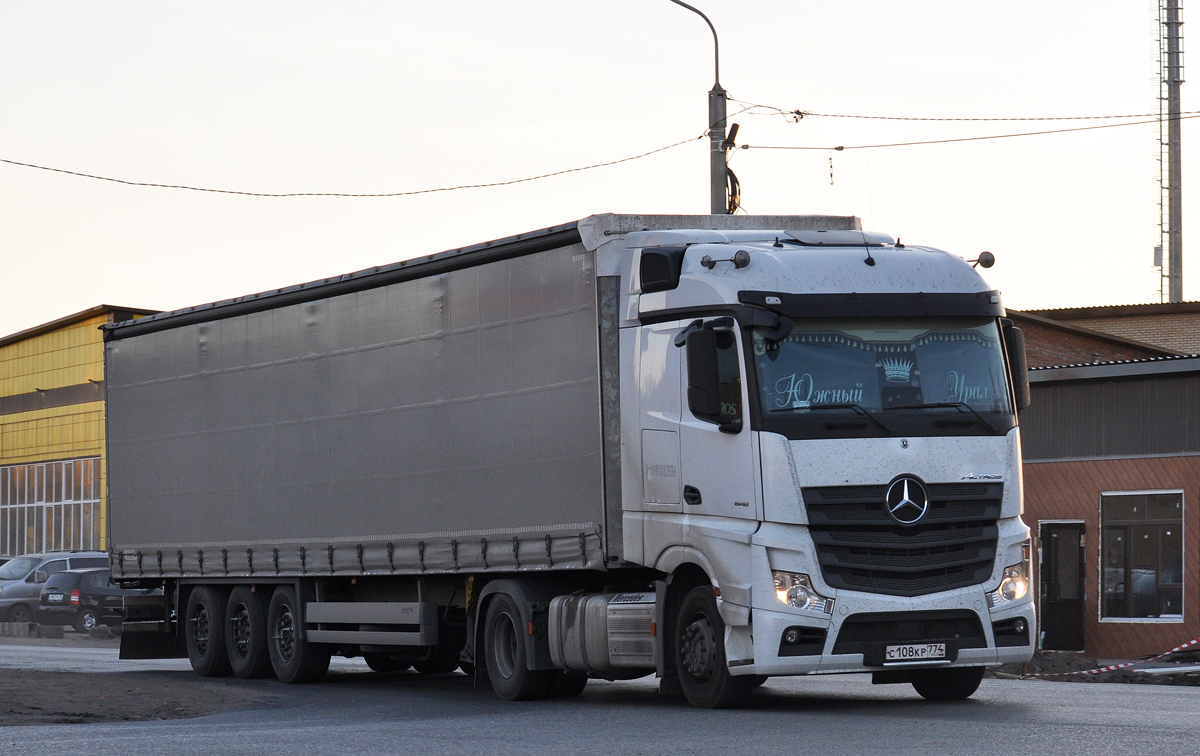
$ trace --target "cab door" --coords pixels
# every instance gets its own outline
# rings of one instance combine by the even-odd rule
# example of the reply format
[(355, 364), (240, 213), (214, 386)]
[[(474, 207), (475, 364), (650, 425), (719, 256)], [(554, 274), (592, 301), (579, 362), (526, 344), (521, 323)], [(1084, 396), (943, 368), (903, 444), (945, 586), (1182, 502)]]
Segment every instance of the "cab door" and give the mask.
[(688, 327), (682, 350), (686, 354), (682, 361), (680, 442), (684, 513), (751, 519), (758, 519), (753, 439), (746, 410), (747, 401), (742, 334), (731, 317), (723, 317), (695, 323)]

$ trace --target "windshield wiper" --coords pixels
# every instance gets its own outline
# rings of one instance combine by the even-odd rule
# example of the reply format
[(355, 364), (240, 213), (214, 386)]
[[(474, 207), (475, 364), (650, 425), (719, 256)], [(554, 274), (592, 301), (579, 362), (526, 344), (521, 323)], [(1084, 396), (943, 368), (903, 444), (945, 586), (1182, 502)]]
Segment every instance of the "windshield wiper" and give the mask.
[(886, 410), (936, 408), (953, 408), (969, 412), (993, 433), (999, 434), (999, 429), (995, 426), (982, 415), (967, 403), (961, 402), (952, 402), (930, 403), (914, 405), (905, 405), (886, 407), (883, 409)]
[(871, 412), (858, 404), (852, 403), (847, 403), (843, 404), (825, 404), (809, 407), (810, 410), (827, 410), (850, 409), (875, 423), (877, 425), (889, 435), (895, 435), (894, 431)]

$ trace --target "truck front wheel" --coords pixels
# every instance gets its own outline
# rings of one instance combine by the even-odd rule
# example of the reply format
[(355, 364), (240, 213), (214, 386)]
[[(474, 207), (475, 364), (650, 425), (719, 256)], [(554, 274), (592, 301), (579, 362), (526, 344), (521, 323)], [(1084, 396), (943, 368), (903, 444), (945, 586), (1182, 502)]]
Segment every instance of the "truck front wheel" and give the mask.
[(525, 625), (516, 602), (508, 594), (496, 594), (489, 605), (485, 620), (485, 639), (486, 661), (490, 682), (497, 696), (506, 700), (528, 700), (544, 698), (548, 693), (553, 682), (556, 671), (536, 671), (528, 669), (526, 646), (522, 631)]
[(192, 668), (199, 675), (209, 677), (227, 676), (231, 671), (225, 643), (225, 599), (220, 590), (210, 586), (197, 586), (190, 591), (185, 612), (185, 644)]
[(711, 585), (704, 585), (693, 589), (684, 597), (675, 627), (674, 638), (675, 661), (680, 685), (686, 698), (692, 706), (699, 708), (731, 708), (740, 705), (754, 685), (755, 680), (750, 676), (735, 677), (729, 674), (724, 649), (724, 624), (718, 610)]
[(931, 701), (962, 700), (970, 697), (978, 689), (984, 673), (984, 667), (964, 667), (945, 669), (913, 670), (910, 674), (911, 683), (917, 692), (924, 698)]
[(279, 586), (272, 597), (267, 615), (268, 645), (271, 665), (278, 679), (286, 683), (301, 683), (319, 680), (327, 673), (331, 657), (331, 649), (327, 646), (309, 643), (301, 623), (301, 613), (294, 589), (288, 586)]

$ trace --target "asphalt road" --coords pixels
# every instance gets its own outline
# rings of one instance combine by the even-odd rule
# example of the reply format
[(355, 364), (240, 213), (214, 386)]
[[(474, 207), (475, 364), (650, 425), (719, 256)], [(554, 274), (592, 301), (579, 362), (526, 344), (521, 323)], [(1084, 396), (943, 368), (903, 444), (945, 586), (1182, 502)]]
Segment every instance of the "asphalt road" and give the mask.
[[(362, 756), (372, 754), (796, 754), (1108, 754), (1194, 754), (1200, 751), (1200, 688), (987, 680), (970, 701), (934, 704), (923, 701), (907, 685), (872, 686), (867, 676), (773, 679), (757, 691), (749, 708), (732, 711), (699, 711), (658, 695), (652, 679), (618, 683), (592, 682), (578, 699), (517, 703), (499, 701), (488, 690), (472, 689), (466, 676), (423, 677), (414, 673), (374, 675), (356, 662), (343, 661), (323, 684), (288, 687), (272, 681), (238, 682), (278, 696), (271, 705), (189, 720), (109, 724), (12, 727), (0, 730), (0, 752), (7, 754), (172, 754), (178, 756), (258, 753)], [(74, 669), (112, 675), (112, 649), (94, 649), (94, 658), (76, 657)], [(18, 659), (5, 646), (0, 664), (39, 665), (32, 651)], [(179, 663), (161, 662), (165, 675)]]

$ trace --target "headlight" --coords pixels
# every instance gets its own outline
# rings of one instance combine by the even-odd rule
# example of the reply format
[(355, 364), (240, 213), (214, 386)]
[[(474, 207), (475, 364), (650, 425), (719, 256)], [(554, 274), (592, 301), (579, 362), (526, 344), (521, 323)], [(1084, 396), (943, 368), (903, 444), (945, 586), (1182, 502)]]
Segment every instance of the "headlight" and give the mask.
[(781, 602), (793, 607), (818, 611), (829, 614), (833, 612), (834, 600), (820, 595), (815, 591), (807, 574), (774, 571), (773, 575), (777, 598)]
[(1029, 591), (1030, 561), (1030, 546), (1028, 542), (1023, 545), (1022, 562), (1005, 568), (1003, 577), (998, 587), (995, 591), (988, 593), (988, 600), (989, 608), (993, 608), (1025, 598)]

